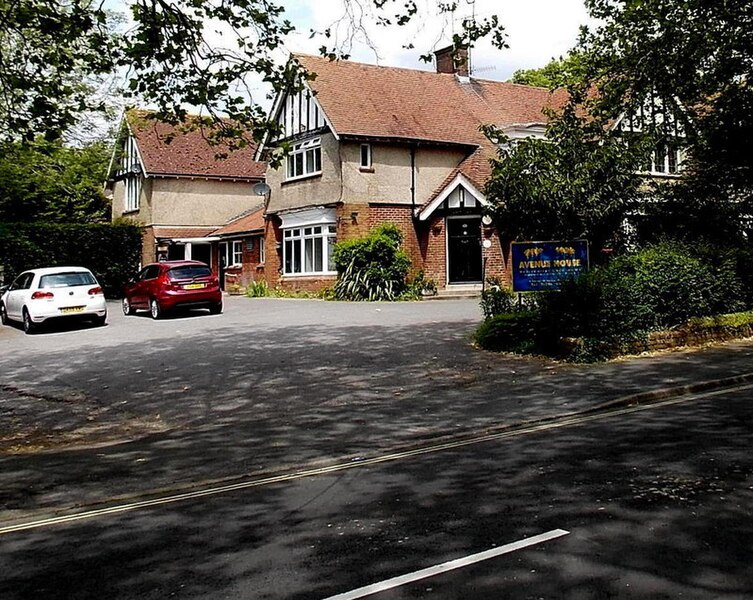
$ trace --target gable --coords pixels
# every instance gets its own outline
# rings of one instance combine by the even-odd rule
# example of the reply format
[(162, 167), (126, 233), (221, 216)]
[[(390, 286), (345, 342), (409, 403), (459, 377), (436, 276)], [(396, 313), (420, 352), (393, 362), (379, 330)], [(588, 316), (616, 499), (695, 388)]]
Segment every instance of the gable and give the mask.
[(437, 194), (433, 200), (420, 210), (418, 216), (420, 221), (426, 220), (438, 209), (442, 207), (446, 209), (481, 208), (488, 205), (488, 201), (482, 192), (464, 175), (458, 172), (452, 180)]

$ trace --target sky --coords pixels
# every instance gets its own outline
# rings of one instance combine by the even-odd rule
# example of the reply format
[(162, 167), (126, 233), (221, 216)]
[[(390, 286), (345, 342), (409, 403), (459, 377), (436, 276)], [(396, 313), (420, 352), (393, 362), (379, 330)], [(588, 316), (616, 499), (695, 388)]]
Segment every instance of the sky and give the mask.
[[(490, 42), (482, 41), (471, 53), (472, 76), (483, 79), (508, 80), (516, 69), (541, 68), (552, 59), (565, 55), (576, 43), (581, 25), (590, 23), (582, 0), (457, 0), (458, 7), (454, 18), (437, 15), (438, 0), (416, 0), (420, 13), (405, 27), (382, 28), (375, 25), (377, 15), (389, 16), (404, 5), (405, 0), (387, 0), (385, 10), (373, 12), (373, 0), (272, 0), (285, 6), (285, 15), (297, 29), (285, 39), (284, 48), (277, 53), (276, 59), (282, 63), (287, 60), (289, 52), (300, 52), (318, 55), (322, 44), (346, 46), (352, 60), (381, 65), (433, 70), (433, 65), (420, 61), (419, 56), (450, 44), (453, 32), (459, 32), (462, 18), (473, 15), (478, 19), (497, 15), (506, 32), (508, 48), (501, 50), (492, 47)], [(270, 90), (259, 78), (252, 75), (246, 81), (252, 92), (251, 100), (268, 110), (271, 106)], [(343, 25), (363, 17), (371, 44), (359, 32), (352, 41)], [(129, 21), (128, 0), (105, 0), (105, 6), (123, 14), (127, 28)], [(224, 47), (232, 38), (215, 31), (216, 27), (212, 26), (205, 31), (210, 43)], [(311, 30), (321, 32), (328, 28), (332, 28), (333, 38), (327, 39), (320, 35), (311, 36)], [(355, 11), (346, 19), (346, 6)], [(414, 49), (402, 48), (409, 42), (415, 45)], [(368, 12), (359, 13), (359, 7)]]
[[(373, 26), (368, 29), (375, 51), (360, 39), (354, 45), (350, 54), (353, 60), (383, 65), (428, 69), (433, 67), (419, 61), (419, 55), (450, 44), (454, 26), (458, 32), (462, 17), (474, 14), (478, 19), (496, 14), (506, 30), (509, 48), (502, 50), (494, 49), (488, 41), (473, 51), (471, 60), (475, 75), (480, 78), (502, 80), (509, 79), (515, 70), (523, 68), (537, 68), (545, 65), (550, 59), (564, 55), (577, 41), (580, 26), (589, 22), (583, 0), (458, 0), (455, 24), (436, 15), (436, 1), (418, 0), (421, 18), (407, 27), (387, 29)], [(288, 37), (287, 46), (291, 50), (316, 54), (323, 42), (322, 38), (309, 39), (310, 29), (322, 31), (344, 15), (343, 0), (285, 0), (286, 16), (299, 27), (299, 32)], [(401, 47), (410, 40), (416, 47), (412, 50), (406, 50)], [(340, 40), (347, 38), (342, 27), (339, 27)], [(365, 0), (362, 4), (371, 5), (370, 0)]]

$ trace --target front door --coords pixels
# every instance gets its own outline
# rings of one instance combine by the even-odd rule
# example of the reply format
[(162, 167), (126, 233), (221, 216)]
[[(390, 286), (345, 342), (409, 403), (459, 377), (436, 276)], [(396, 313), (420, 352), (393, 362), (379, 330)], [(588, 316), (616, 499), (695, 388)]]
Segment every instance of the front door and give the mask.
[(480, 283), (482, 278), (481, 218), (477, 216), (471, 217), (451, 217), (447, 218), (448, 283)]

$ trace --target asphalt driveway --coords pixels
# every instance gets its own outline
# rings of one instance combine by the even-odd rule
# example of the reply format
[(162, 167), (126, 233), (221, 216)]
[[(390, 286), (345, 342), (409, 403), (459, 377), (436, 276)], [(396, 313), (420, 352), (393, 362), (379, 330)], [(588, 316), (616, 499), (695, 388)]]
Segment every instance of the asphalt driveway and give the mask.
[(223, 315), (212, 316), (204, 311), (154, 322), (145, 314), (125, 318), (113, 302), (107, 327), (60, 328), (29, 337), (16, 328), (0, 327), (0, 490), (0, 511), (40, 510), (72, 504), (91, 504), (107, 498), (285, 469), (346, 457), (359, 457), (444, 436), (577, 411), (639, 391), (735, 375), (753, 370), (753, 346), (750, 342), (620, 361), (596, 366), (563, 364), (541, 359), (490, 354), (472, 347), (469, 337), (481, 316), (476, 300), (402, 303), (352, 303), (229, 297)]

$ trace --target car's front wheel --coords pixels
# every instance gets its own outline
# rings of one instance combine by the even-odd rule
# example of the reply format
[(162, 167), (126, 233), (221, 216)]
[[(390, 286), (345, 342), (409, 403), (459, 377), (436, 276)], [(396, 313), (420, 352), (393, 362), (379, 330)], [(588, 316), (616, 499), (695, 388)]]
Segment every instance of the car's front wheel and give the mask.
[(35, 332), (36, 328), (36, 324), (32, 320), (28, 311), (25, 307), (23, 310), (23, 329), (26, 334), (31, 334)]
[(160, 305), (156, 299), (152, 299), (150, 302), (150, 313), (152, 318), (156, 320), (162, 316), (162, 311)]
[(127, 316), (135, 314), (135, 310), (130, 303), (127, 297), (122, 298), (122, 309), (123, 313)]
[(0, 323), (5, 326), (8, 322), (7, 310), (4, 304), (5, 303), (0, 302)]

